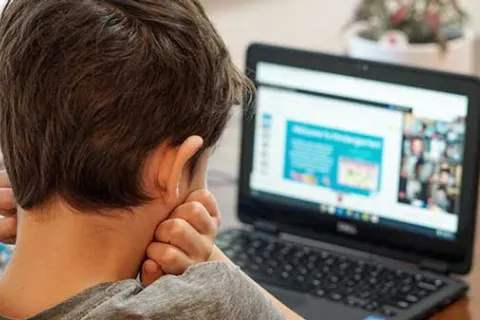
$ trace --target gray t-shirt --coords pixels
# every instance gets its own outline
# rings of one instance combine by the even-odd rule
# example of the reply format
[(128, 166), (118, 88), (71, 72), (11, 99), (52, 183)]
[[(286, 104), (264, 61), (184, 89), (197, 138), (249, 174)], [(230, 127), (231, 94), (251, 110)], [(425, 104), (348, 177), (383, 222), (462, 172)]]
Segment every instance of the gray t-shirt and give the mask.
[[(179, 320), (198, 319), (244, 319), (248, 320), (261, 319), (284, 319), (280, 312), (275, 308), (270, 300), (264, 296), (255, 283), (250, 279), (236, 266), (232, 264), (216, 262), (209, 262), (192, 266), (181, 276), (166, 276), (145, 288), (137, 280), (128, 280), (116, 283), (102, 284), (87, 290), (48, 310), (30, 318), (32, 320), (89, 320), (96, 319), (119, 320), (123, 319), (140, 320), (175, 319)], [(9, 320), (5, 318), (0, 316), (0, 320)]]

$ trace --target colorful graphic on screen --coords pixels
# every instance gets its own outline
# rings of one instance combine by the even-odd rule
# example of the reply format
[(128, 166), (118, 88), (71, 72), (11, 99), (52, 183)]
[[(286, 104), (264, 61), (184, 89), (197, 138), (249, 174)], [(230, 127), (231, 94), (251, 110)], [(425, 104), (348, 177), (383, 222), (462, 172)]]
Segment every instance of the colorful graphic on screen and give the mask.
[(358, 189), (370, 191), (374, 191), (378, 190), (379, 176), (379, 167), (377, 164), (365, 162), (357, 160), (345, 158), (339, 158), (338, 181), (339, 184)]
[(384, 140), (380, 137), (372, 136), (325, 127), (292, 121), (287, 121), (285, 162), (284, 173), (285, 179), (302, 183), (326, 187), (339, 192), (368, 196), (378, 191), (380, 187)]

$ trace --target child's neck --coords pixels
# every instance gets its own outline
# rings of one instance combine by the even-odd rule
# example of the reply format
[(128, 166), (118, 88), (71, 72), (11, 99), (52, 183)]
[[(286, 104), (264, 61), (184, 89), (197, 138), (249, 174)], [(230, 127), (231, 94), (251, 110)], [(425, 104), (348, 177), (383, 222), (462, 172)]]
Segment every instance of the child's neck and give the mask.
[(144, 257), (145, 250), (152, 238), (155, 225), (151, 228), (129, 215), (122, 217), (109, 217), (71, 212), (67, 212), (62, 207), (63, 212), (49, 213), (45, 219), (34, 219), (35, 215), (44, 213), (28, 212), (19, 212), (19, 223), (16, 249), (9, 266), (0, 280), (0, 313), (11, 318), (21, 318), (33, 315), (49, 308), (86, 289), (101, 283), (118, 281), (135, 277)]

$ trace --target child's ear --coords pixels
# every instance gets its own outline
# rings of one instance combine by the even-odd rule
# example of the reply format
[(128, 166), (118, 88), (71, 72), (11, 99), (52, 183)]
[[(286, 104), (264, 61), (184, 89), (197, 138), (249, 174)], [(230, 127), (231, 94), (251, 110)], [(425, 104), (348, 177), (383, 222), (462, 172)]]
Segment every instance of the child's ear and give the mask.
[(191, 136), (180, 145), (176, 150), (170, 172), (168, 174), (166, 182), (165, 199), (165, 203), (170, 205), (174, 205), (178, 204), (180, 195), (180, 187), (182, 179), (182, 175), (186, 172), (191, 159), (199, 152), (203, 145), (203, 139), (198, 136)]

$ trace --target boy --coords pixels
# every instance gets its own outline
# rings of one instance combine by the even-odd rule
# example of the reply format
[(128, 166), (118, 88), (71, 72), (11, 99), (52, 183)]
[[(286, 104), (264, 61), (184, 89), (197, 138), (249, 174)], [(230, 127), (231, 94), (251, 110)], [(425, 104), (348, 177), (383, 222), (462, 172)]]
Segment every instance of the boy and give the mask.
[[(208, 158), (228, 120), (231, 106), (239, 100), (248, 83), (232, 63), (227, 50), (197, 0), (12, 0), (7, 5), (0, 23), (0, 141), (15, 198), (19, 206), (16, 250), (6, 271), (0, 280), (0, 319), (273, 319), (298, 317), (249, 279), (210, 244), (216, 229), (213, 221), (218, 217), (213, 199), (203, 191)], [(149, 259), (144, 266), (149, 283), (164, 273), (177, 275), (193, 264), (182, 276), (165, 276), (144, 289), (134, 279), (147, 253)], [(207, 258), (209, 263), (194, 264)], [(192, 217), (204, 217), (195, 221)]]

